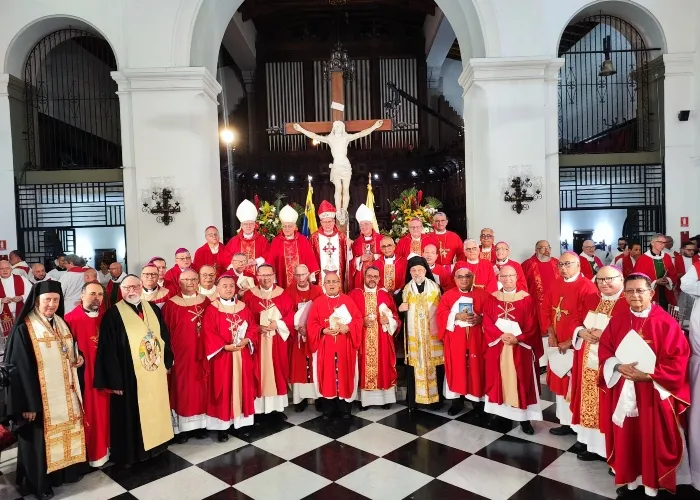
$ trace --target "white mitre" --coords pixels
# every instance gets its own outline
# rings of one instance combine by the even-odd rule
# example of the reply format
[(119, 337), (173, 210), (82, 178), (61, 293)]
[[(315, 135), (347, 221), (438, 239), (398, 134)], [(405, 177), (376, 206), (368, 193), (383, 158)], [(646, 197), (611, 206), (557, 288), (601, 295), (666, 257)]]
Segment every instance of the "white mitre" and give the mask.
[(294, 208), (289, 205), (285, 205), (279, 212), (279, 218), (281, 222), (286, 223), (296, 223), (298, 218), (298, 212)]
[(356, 219), (358, 223), (363, 221), (372, 222), (374, 218), (374, 214), (372, 210), (364, 204), (361, 204), (356, 212)]
[(236, 211), (236, 216), (240, 223), (256, 220), (258, 211), (255, 206), (252, 202), (247, 199), (240, 203)]

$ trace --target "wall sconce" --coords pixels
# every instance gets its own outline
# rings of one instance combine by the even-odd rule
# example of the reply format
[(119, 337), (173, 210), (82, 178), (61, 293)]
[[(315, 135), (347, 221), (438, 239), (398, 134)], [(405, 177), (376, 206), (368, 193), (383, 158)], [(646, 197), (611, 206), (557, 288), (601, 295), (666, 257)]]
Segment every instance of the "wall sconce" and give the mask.
[(534, 177), (531, 175), (530, 168), (526, 166), (515, 166), (510, 168), (510, 175), (507, 181), (505, 181), (503, 189), (504, 197), (504, 201), (508, 203), (512, 203), (511, 209), (519, 214), (524, 210), (529, 210), (529, 202), (536, 200), (541, 199), (542, 183), (541, 177)]
[(156, 221), (162, 223), (167, 226), (174, 220), (172, 214), (180, 213), (185, 208), (180, 206), (179, 200), (180, 196), (178, 191), (172, 187), (172, 178), (151, 178), (151, 187), (142, 191), (143, 212), (149, 213), (157, 216)]

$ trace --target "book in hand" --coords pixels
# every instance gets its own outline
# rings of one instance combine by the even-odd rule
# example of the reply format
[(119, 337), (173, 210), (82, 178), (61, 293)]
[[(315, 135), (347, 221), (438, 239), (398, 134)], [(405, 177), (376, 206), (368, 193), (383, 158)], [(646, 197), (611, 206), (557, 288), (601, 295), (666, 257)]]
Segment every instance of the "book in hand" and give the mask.
[(634, 330), (630, 330), (620, 343), (615, 352), (615, 356), (623, 364), (637, 363), (635, 368), (647, 374), (653, 374), (655, 370), (656, 356), (654, 352), (642, 337)]
[(568, 374), (571, 370), (573, 366), (574, 354), (574, 349), (569, 349), (563, 354), (560, 353), (558, 347), (548, 347), (547, 351), (550, 368), (554, 374), (561, 378)]
[(610, 318), (605, 314), (601, 313), (597, 313), (593, 311), (589, 311), (584, 320), (583, 325), (588, 329), (595, 329), (603, 331), (608, 325)]
[(473, 313), (473, 303), (471, 302), (459, 302), (458, 311), (460, 313), (474, 314)]

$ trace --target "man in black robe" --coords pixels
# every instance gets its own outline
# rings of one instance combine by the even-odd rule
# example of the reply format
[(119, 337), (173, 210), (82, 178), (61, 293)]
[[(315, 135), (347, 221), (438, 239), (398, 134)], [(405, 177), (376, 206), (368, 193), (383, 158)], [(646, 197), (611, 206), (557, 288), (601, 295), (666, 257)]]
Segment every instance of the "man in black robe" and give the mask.
[[(5, 356), (5, 362), (16, 366), (8, 399), (8, 413), (16, 430), (18, 445), (16, 481), (22, 495), (34, 494), (40, 500), (53, 498), (52, 487), (79, 481), (89, 469), (86, 459), (82, 410), (76, 369), (83, 365), (83, 359), (78, 352), (68, 328), (61, 317), (63, 313), (63, 299), (60, 284), (54, 280), (36, 283), (31, 290), (23, 308), (17, 317), (8, 341)], [(59, 451), (53, 448), (47, 461), (46, 436), (50, 442), (61, 439)], [(45, 428), (45, 421), (48, 417), (50, 426)], [(41, 359), (41, 371), (36, 360)], [(67, 440), (68, 446), (64, 447), (63, 439)]]
[(101, 324), (95, 368), (94, 388), (111, 391), (110, 412), (111, 429), (110, 436), (110, 459), (124, 468), (157, 455), (166, 450), (168, 441), (173, 437), (166, 375), (173, 363), (169, 334), (160, 310), (141, 299), (142, 287), (141, 281), (134, 275), (128, 275), (120, 284), (123, 299), (105, 313)]

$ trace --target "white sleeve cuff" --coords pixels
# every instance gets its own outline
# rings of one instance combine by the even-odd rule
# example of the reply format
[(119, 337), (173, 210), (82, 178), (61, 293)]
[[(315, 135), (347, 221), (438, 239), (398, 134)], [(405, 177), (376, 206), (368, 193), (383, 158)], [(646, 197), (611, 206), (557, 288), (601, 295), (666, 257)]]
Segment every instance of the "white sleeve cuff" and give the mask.
[(450, 312), (447, 322), (446, 329), (447, 330), (454, 333), (456, 317), (457, 312)]
[(603, 376), (604, 374), (604, 379), (608, 388), (614, 387), (620, 380), (622, 376), (621, 373), (614, 370), (615, 366), (622, 363), (619, 359), (614, 356), (605, 361)]
[(213, 353), (209, 355), (207, 355), (207, 360), (209, 361), (216, 355), (223, 350), (223, 347)]
[(362, 264), (361, 257), (356, 257), (355, 260), (355, 269), (358, 271), (360, 271), (362, 267)]
[(573, 340), (572, 344), (575, 350), (580, 350), (582, 347), (583, 343), (583, 339), (577, 334), (586, 328), (582, 327), (584, 326), (579, 326), (574, 330), (573, 335)]

